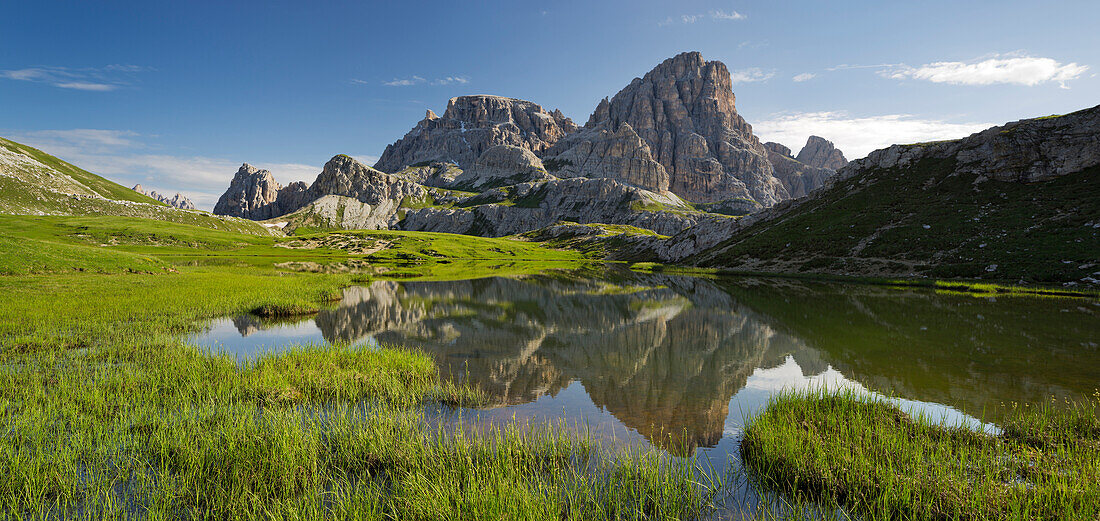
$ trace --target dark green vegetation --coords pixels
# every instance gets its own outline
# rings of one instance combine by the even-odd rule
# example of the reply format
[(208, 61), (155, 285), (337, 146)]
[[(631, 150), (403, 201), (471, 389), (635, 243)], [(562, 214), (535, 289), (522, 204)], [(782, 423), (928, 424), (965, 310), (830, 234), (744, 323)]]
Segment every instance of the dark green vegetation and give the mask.
[(1100, 166), (1034, 184), (979, 179), (975, 174), (956, 174), (954, 160), (924, 159), (908, 168), (878, 169), (845, 180), (780, 216), (751, 225), (737, 235), (692, 259), (700, 265), (766, 272), (801, 272), (891, 277), (927, 277), (945, 279), (973, 279), (1050, 284), (1079, 280), (1100, 271), (1097, 255), (1100, 250)]
[(1100, 514), (1100, 393), (1079, 404), (1009, 405), (1000, 435), (992, 436), (963, 428), (938, 425), (932, 418), (912, 417), (886, 402), (843, 392), (837, 395), (789, 394), (774, 397), (765, 411), (753, 420), (740, 447), (744, 462), (764, 487), (783, 490), (797, 503), (809, 500), (840, 507), (868, 519), (1006, 519), (1095, 520)]

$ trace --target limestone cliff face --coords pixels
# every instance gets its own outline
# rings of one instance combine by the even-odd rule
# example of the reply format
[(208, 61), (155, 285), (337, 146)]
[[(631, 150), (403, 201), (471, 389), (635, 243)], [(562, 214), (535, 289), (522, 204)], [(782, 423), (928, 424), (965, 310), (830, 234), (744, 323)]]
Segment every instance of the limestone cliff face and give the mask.
[[(783, 184), (775, 178), (765, 150), (744, 119), (737, 115), (729, 70), (721, 62), (704, 60), (699, 52), (688, 52), (666, 60), (641, 78), (637, 78), (613, 97), (600, 103), (582, 130), (561, 140), (543, 155), (544, 159), (561, 157), (563, 160), (591, 156), (584, 151), (606, 141), (608, 135), (617, 133), (625, 123), (645, 141), (652, 156), (668, 174), (670, 191), (691, 202), (708, 203), (737, 198), (752, 199), (766, 207), (789, 197)], [(598, 168), (598, 162), (585, 173), (590, 176), (621, 177), (615, 170), (616, 162), (610, 162), (611, 168)], [(659, 190), (659, 182), (646, 187)], [(582, 150), (569, 151), (578, 145)]]
[(453, 162), (463, 169), (471, 167), (484, 152), (497, 145), (512, 145), (540, 153), (567, 134), (576, 130), (576, 125), (559, 111), (548, 112), (539, 105), (528, 101), (489, 95), (453, 97), (441, 118), (429, 110), (424, 118), (400, 140), (386, 147), (375, 168), (387, 172), (396, 172), (408, 166), (431, 161)]
[(489, 149), (479, 157), (472, 167), (458, 176), (444, 187), (476, 191), (527, 182), (548, 181), (556, 178), (547, 172), (541, 160), (528, 149), (509, 145), (498, 145)]
[(773, 167), (775, 177), (783, 183), (792, 198), (804, 197), (812, 191), (823, 186), (826, 180), (836, 172), (832, 169), (810, 166), (792, 157), (790, 149), (778, 143), (770, 142), (763, 144), (768, 151), (768, 158)]
[[(290, 214), (327, 196), (340, 196), (358, 201), (356, 215), (365, 216), (356, 221), (387, 222), (388, 217), (397, 211), (398, 204), (407, 199), (424, 199), (428, 192), (423, 186), (374, 170), (345, 155), (337, 155), (327, 163), (312, 185), (299, 181), (284, 187), (280, 186), (269, 171), (258, 169), (247, 164), (242, 165), (232, 180), (229, 188), (221, 197), (214, 208), (214, 214), (235, 216), (256, 220), (266, 220)], [(344, 208), (332, 199), (317, 207), (322, 210)]]
[(306, 187), (304, 183), (299, 182), (283, 187), (275, 180), (271, 172), (257, 168), (245, 163), (240, 168), (234, 176), (227, 191), (222, 195), (214, 206), (213, 213), (255, 220), (264, 220), (282, 215), (300, 207), (299, 202), (304, 203), (303, 198)]
[(613, 132), (606, 128), (598, 128), (584, 134), (569, 142), (568, 146), (558, 147), (564, 150), (549, 161), (554, 174), (560, 177), (584, 177), (595, 178), (604, 177), (614, 179), (656, 192), (668, 192), (670, 187), (670, 178), (663, 165), (655, 159), (649, 146), (628, 123), (624, 122)]
[(317, 199), (326, 195), (338, 195), (355, 199), (367, 204), (377, 204), (390, 201), (395, 206), (406, 198), (420, 199), (428, 194), (423, 186), (394, 177), (364, 165), (347, 155), (337, 155), (328, 162), (308, 190), (311, 199)]
[(806, 144), (799, 153), (796, 159), (803, 164), (813, 167), (827, 169), (835, 171), (845, 166), (848, 162), (841, 151), (835, 148), (832, 142), (818, 136), (810, 136)]

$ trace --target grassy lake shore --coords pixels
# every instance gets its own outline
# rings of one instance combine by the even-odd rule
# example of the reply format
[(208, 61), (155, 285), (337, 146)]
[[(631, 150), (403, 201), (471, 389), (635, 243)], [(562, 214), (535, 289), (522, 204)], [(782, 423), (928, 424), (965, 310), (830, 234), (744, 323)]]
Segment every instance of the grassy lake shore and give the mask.
[(843, 391), (833, 394), (818, 392), (780, 394), (772, 399), (763, 413), (752, 420), (741, 446), (742, 459), (759, 487), (783, 492), (795, 509), (841, 508), (861, 519), (1010, 519), (1091, 520), (1100, 515), (1100, 394), (1082, 404), (1007, 404), (1009, 409), (997, 435), (961, 426), (945, 426), (938, 419), (907, 414), (888, 401)]

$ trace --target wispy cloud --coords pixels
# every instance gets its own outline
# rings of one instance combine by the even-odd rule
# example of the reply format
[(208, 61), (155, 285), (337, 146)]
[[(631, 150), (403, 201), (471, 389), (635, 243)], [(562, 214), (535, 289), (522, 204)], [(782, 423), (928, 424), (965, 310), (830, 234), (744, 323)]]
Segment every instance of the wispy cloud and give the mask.
[(390, 81), (383, 82), (384, 85), (389, 86), (410, 86), (426, 82), (425, 78), (418, 76), (414, 76), (407, 78), (396, 78)]
[(136, 80), (137, 73), (148, 71), (153, 69), (134, 65), (114, 64), (99, 68), (34, 67), (21, 69), (0, 70), (0, 78), (12, 80), (46, 84), (60, 88), (76, 90), (100, 92), (112, 91), (119, 88), (132, 85)]
[(736, 84), (741, 83), (759, 82), (766, 81), (775, 76), (775, 70), (764, 70), (756, 67), (736, 70), (730, 72), (732, 83)]
[(1032, 86), (1050, 82), (1058, 83), (1062, 88), (1067, 88), (1065, 81), (1076, 79), (1090, 68), (1076, 63), (1063, 63), (1051, 58), (1022, 55), (995, 55), (985, 59), (967, 62), (951, 61), (935, 62), (914, 67), (904, 66), (882, 71), (881, 75), (894, 79), (914, 79), (946, 84), (980, 86), (999, 84), (1009, 84)]
[(669, 17), (660, 21), (656, 24), (660, 27), (671, 25), (676, 23), (687, 24), (693, 24), (700, 21), (709, 19), (715, 21), (730, 21), (745, 20), (747, 16), (736, 11), (714, 10), (708, 13), (690, 14), (682, 14), (676, 17)]
[[(244, 161), (272, 172), (278, 181), (284, 184), (300, 180), (312, 182), (321, 170), (322, 164), (256, 162), (255, 158), (226, 158), (166, 153), (150, 139), (156, 136), (144, 136), (130, 131), (98, 129), (67, 129), (23, 132), (3, 131), (4, 135), (62, 158), (80, 167), (130, 187), (136, 184), (166, 194), (179, 192), (192, 199), (198, 207), (209, 210), (228, 186), (233, 175)], [(356, 160), (372, 166), (378, 159), (375, 155), (355, 154)]]
[(849, 159), (860, 158), (874, 150), (896, 144), (959, 138), (989, 128), (993, 123), (977, 122), (957, 123), (935, 118), (923, 118), (906, 114), (892, 114), (856, 117), (840, 111), (828, 112), (799, 112), (774, 114), (766, 120), (754, 122), (753, 129), (762, 141), (774, 141), (784, 144), (797, 151), (811, 135), (821, 136), (834, 142)]
[(464, 76), (447, 76), (449, 77), (440, 78), (432, 81), (432, 85), (446, 85), (457, 84), (464, 85), (469, 83), (469, 79)]
[(729, 21), (742, 20), (748, 17), (736, 11), (731, 11), (727, 12), (722, 10), (715, 10), (710, 13), (711, 18), (718, 20), (727, 20)]
[(804, 82), (812, 79), (818, 76), (814, 73), (801, 73), (796, 75), (792, 78), (794, 82)]
[[(404, 78), (395, 78), (389, 81), (383, 81), (383, 85), (394, 87), (401, 87), (428, 84), (433, 86), (458, 85), (464, 85), (470, 82), (469, 76), (461, 75), (446, 76), (435, 78), (430, 80), (424, 77), (417, 75)], [(362, 84), (369, 84), (369, 82), (363, 80), (353, 79), (351, 83)]]

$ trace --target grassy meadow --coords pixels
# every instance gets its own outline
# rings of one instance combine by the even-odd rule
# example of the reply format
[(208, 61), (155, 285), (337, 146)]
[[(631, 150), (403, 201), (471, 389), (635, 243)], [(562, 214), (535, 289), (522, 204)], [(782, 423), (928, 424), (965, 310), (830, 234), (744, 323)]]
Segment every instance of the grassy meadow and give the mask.
[(703, 480), (693, 464), (643, 449), (604, 448), (585, 435), (557, 425), (515, 425), (487, 431), (437, 429), (426, 416), (425, 405), (478, 406), (484, 399), (479, 390), (442, 380), (429, 355), (400, 348), (360, 349), (342, 345), (305, 345), (245, 361), (185, 344), (181, 339), (211, 318), (240, 312), (309, 313), (340, 297), (342, 287), (365, 280), (363, 273), (320, 273), (274, 269), (281, 256), (320, 262), (344, 262), (377, 254), (418, 276), (438, 276), (434, 270), (466, 256), (492, 262), (563, 262), (577, 266), (583, 257), (522, 242), (394, 233), (322, 234), (283, 239), (239, 234), (164, 222), (104, 217), (0, 217), (0, 254), (0, 393), (0, 518), (25, 519), (685, 519), (705, 510), (722, 484)]

